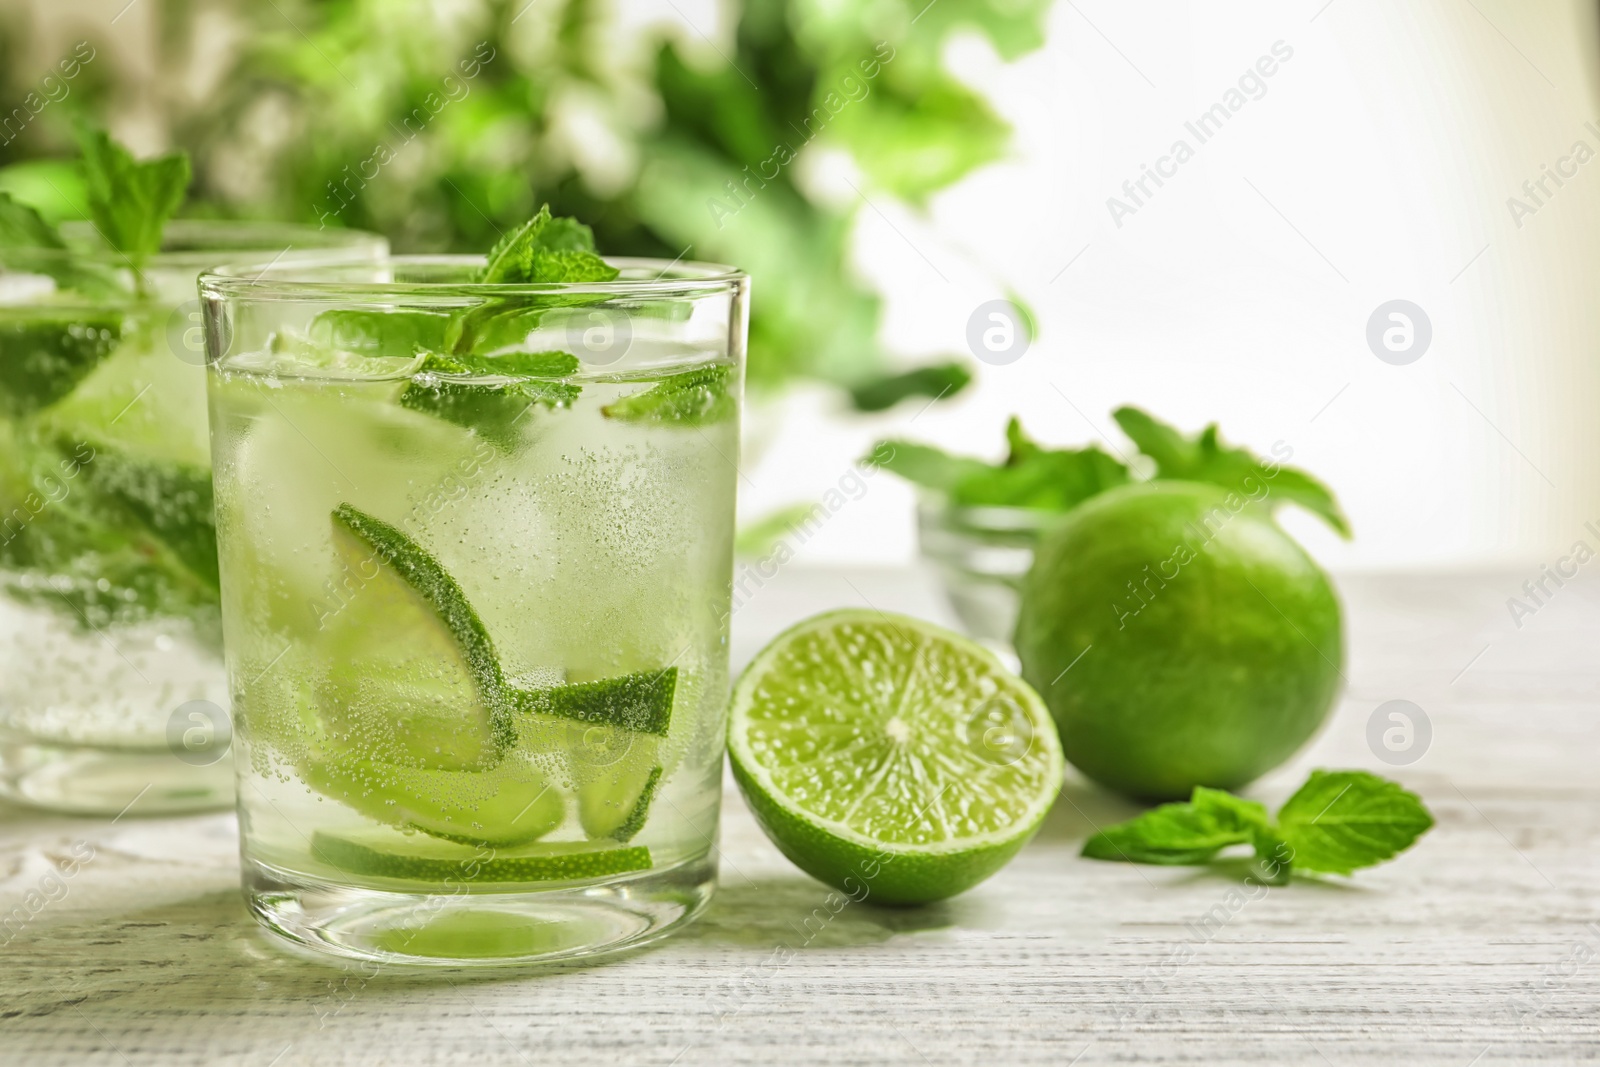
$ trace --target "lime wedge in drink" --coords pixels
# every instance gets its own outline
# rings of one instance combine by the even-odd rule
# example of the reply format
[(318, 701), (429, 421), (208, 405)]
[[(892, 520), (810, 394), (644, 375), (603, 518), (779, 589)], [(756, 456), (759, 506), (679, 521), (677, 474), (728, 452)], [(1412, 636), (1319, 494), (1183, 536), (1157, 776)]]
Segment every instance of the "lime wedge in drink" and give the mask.
[(675, 666), (662, 670), (637, 672), (622, 676), (537, 690), (512, 690), (512, 698), (524, 724), (547, 733), (556, 729), (557, 745), (567, 754), (567, 769), (577, 797), (581, 825), (590, 839), (630, 840), (642, 827), (663, 772), (659, 749), (669, 727), (680, 674)]
[(547, 834), (561, 823), (566, 812), (562, 796), (533, 765), (513, 754), (484, 772), (423, 769), (363, 759), (344, 757), (310, 763), (305, 772), (306, 783), (327, 796), (382, 821), (462, 843), (500, 847), (527, 844)]
[(333, 540), (346, 569), (348, 596), (324, 622), (325, 636), (318, 644), (325, 660), (317, 688), (318, 702), (330, 734), (348, 747), (383, 762), (437, 770), (487, 769), (516, 739), (499, 666), (488, 632), (454, 579), (402, 531), (345, 503), (333, 511)]
[(422, 838), (405, 844), (404, 851), (397, 851), (391, 839), (368, 841), (321, 831), (313, 832), (312, 853), (320, 861), (345, 872), (368, 877), (431, 883), (496, 882), (540, 882), (585, 880), (651, 868), (650, 850), (641, 846), (588, 846), (576, 843), (525, 846), (519, 849), (487, 849)]
[(577, 789), (581, 825), (591, 839), (609, 839), (627, 843), (643, 828), (664, 769), (657, 764), (640, 773), (641, 760), (632, 765), (578, 784)]
[(1035, 832), (1058, 794), (1064, 761), (1053, 723), (1036, 692), (1004, 669), (992, 653), (965, 638), (916, 619), (862, 609), (816, 615), (779, 636), (756, 657), (734, 687), (728, 749), (735, 778), (760, 824), (781, 851), (805, 871), (853, 896), (882, 903), (907, 904), (943, 899), (978, 884), (1007, 863)]
[(321, 722), (308, 731), (319, 740), (306, 772), (311, 787), (383, 822), (471, 843), (514, 845), (534, 840), (560, 825), (566, 806), (532, 762), (540, 749), (565, 752), (584, 830), (592, 838), (628, 841), (642, 828), (662, 772), (656, 751), (669, 726), (679, 673), (675, 667), (536, 690), (508, 687), (488, 632), (458, 585), (430, 554), (397, 528), (346, 503), (333, 511), (333, 540), (344, 566), (348, 596), (326, 622), (314, 695)]

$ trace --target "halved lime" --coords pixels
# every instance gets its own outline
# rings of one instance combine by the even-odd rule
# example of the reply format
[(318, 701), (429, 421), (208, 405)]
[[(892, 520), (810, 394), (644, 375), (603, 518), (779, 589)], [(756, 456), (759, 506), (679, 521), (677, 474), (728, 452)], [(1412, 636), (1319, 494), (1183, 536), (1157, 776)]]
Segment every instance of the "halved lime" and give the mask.
[(650, 850), (641, 846), (589, 846), (579, 843), (534, 845), (516, 849), (477, 848), (424, 838), (405, 844), (403, 851), (397, 850), (390, 839), (369, 841), (316, 830), (312, 840), (312, 854), (323, 863), (349, 873), (377, 878), (433, 883), (578, 881), (651, 868)]
[(728, 751), (736, 778), (759, 823), (782, 852), (805, 871), (853, 896), (891, 904), (921, 903), (951, 896), (982, 882), (1009, 861), (1036, 831), (1063, 782), (1063, 757), (1053, 723), (1037, 694), (982, 647), (956, 634), (913, 618), (865, 610), (842, 610), (813, 617), (775, 638), (746, 669), (733, 690)]

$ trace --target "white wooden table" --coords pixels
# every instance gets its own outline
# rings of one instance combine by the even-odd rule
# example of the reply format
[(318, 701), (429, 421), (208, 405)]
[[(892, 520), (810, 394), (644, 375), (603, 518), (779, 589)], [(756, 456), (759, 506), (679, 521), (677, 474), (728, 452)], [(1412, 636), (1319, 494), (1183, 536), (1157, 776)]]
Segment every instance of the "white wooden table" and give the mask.
[[(1076, 857), (1086, 832), (1135, 810), (1074, 778), (1036, 842), (994, 880), (944, 905), (896, 912), (852, 904), (811, 934), (826, 890), (790, 866), (763, 838), (731, 790), (725, 812), (721, 893), (705, 918), (682, 937), (611, 962), (513, 976), (363, 977), (284, 955), (259, 935), (237, 896), (233, 817), (88, 821), (0, 808), (0, 913), (27, 917), (0, 934), (0, 1064), (603, 1064), (1040, 1064), (1181, 1063), (1440, 1064), (1573, 1063), (1600, 1058), (1600, 585), (1570, 584), (1517, 630), (1506, 607), (1525, 575), (1344, 580), (1351, 625), (1350, 688), (1330, 725), (1303, 756), (1258, 785), (1256, 796), (1278, 802), (1316, 765), (1372, 768), (1399, 778), (1428, 801), (1439, 824), (1409, 855), (1347, 881), (1303, 882), (1246, 900), (1224, 873), (1090, 862)], [(854, 602), (944, 617), (932, 588), (913, 574), (789, 570), (759, 592), (738, 614), (735, 658), (740, 664), (781, 625), (813, 611)], [(1365, 727), (1374, 707), (1390, 699), (1414, 700), (1432, 721), (1431, 746), (1414, 765), (1389, 769), (1369, 751)], [(59, 885), (47, 881), (53, 858), (94, 854)]]

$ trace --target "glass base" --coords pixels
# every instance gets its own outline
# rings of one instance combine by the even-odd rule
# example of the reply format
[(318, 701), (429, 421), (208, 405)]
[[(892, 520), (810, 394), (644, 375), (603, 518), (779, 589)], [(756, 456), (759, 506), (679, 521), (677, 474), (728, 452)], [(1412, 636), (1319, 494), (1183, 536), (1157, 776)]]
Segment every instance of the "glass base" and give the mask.
[(381, 891), (319, 882), (246, 859), (244, 877), (247, 906), (265, 928), (298, 949), (387, 965), (434, 967), (497, 967), (545, 963), (613, 953), (655, 941), (687, 925), (708, 905), (715, 887), (715, 864), (708, 858), (597, 884), (538, 891), (438, 893)]
[(166, 749), (155, 750), (108, 748), (0, 739), (0, 796), (36, 808), (77, 815), (155, 815), (228, 809), (235, 802), (233, 761), (228, 757), (200, 767), (182, 762)]

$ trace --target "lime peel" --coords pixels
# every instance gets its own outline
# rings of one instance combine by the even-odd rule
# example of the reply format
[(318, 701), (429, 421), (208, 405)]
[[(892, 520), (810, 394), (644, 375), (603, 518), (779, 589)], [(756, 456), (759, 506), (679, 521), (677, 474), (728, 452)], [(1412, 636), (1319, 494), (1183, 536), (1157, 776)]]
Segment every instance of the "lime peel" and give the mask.
[(404, 881), (439, 883), (469, 882), (480, 883), (579, 881), (652, 868), (649, 849), (642, 846), (596, 848), (581, 846), (537, 846), (509, 852), (486, 847), (475, 850), (445, 846), (403, 853), (375, 847), (340, 835), (315, 830), (311, 848), (318, 860), (348, 873)]

